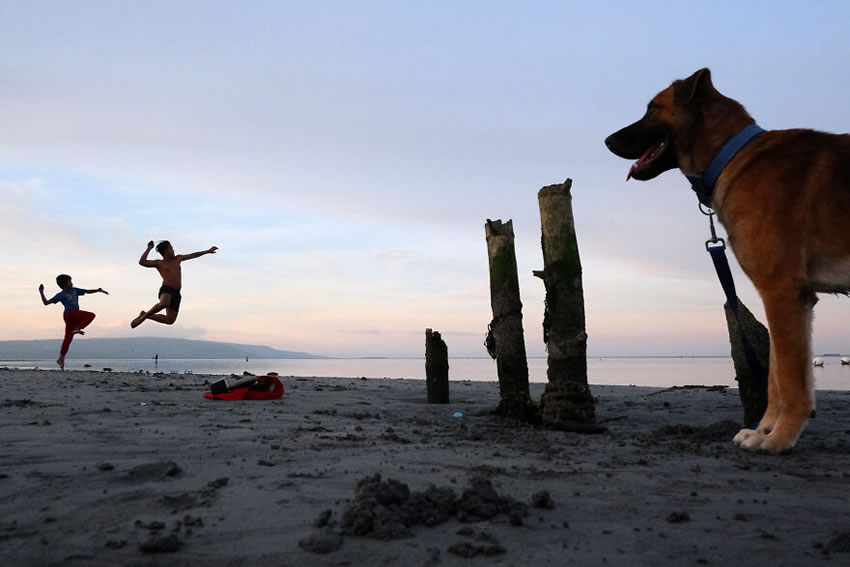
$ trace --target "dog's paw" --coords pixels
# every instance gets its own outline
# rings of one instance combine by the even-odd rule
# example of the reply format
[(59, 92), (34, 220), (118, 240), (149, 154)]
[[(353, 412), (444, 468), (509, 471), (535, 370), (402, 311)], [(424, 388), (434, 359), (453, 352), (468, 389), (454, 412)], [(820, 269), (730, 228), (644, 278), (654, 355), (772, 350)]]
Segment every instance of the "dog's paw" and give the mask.
[(733, 439), (734, 443), (743, 449), (754, 452), (764, 452), (774, 454), (779, 454), (788, 452), (793, 448), (794, 442), (780, 437), (773, 434), (769, 435), (757, 430), (743, 429)]
[(784, 436), (778, 435), (776, 430), (773, 433), (765, 437), (758, 449), (759, 451), (774, 454), (782, 454), (790, 452), (796, 443), (797, 436)]
[(752, 429), (742, 429), (737, 433), (733, 439), (733, 441), (737, 446), (745, 448), (750, 448), (750, 445), (760, 439), (763, 439), (765, 436), (757, 431)]

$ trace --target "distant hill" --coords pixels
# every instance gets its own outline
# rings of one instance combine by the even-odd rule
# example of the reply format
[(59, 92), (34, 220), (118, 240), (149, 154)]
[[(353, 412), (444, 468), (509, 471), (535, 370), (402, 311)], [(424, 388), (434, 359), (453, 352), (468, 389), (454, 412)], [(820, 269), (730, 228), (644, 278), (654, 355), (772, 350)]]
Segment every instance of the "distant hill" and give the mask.
[[(303, 352), (280, 350), (265, 346), (209, 341), (153, 337), (125, 338), (92, 338), (76, 337), (73, 342), (67, 358), (72, 359), (148, 359), (158, 355), (162, 359), (243, 359), (247, 357), (254, 359), (320, 359), (328, 357)], [(22, 340), (0, 341), (0, 360), (28, 360), (53, 359), (58, 355), (61, 339), (46, 339), (44, 340)]]

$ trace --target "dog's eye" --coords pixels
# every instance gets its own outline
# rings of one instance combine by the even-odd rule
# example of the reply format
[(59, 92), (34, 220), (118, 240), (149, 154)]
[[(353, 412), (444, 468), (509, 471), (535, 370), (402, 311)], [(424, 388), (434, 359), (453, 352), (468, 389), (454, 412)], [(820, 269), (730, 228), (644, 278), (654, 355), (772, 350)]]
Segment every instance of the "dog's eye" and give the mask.
[(658, 107), (653, 103), (652, 102), (647, 105), (647, 109), (646, 114), (649, 115), (656, 111)]

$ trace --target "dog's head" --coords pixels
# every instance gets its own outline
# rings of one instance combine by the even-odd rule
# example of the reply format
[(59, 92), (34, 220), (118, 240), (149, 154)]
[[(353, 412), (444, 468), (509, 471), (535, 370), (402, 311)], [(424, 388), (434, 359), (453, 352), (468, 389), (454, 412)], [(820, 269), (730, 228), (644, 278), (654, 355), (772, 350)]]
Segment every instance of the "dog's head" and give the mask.
[(716, 102), (722, 101), (736, 105), (743, 111), (743, 107), (720, 94), (713, 86), (709, 69), (703, 68), (686, 79), (675, 81), (651, 100), (643, 117), (636, 122), (608, 136), (604, 142), (611, 152), (620, 157), (637, 160), (631, 167), (627, 179), (649, 180), (670, 169), (681, 168), (685, 171), (695, 171), (694, 146), (700, 138), (707, 122), (714, 122), (713, 115), (723, 111)]

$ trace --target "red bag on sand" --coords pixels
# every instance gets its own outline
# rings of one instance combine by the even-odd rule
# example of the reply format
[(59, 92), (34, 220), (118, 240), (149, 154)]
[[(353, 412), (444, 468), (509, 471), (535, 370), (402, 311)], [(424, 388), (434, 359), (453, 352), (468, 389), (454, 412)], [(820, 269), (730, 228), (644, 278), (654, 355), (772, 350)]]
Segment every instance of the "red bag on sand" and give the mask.
[(204, 392), (203, 396), (209, 399), (226, 400), (267, 400), (281, 398), (284, 392), (284, 387), (278, 377), (273, 375), (265, 375), (255, 377), (240, 382), (229, 387), (229, 391), (221, 393), (215, 394), (211, 392)]

